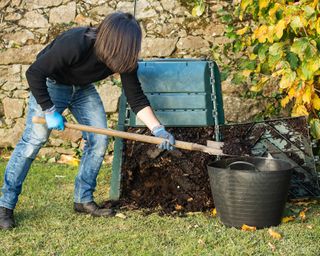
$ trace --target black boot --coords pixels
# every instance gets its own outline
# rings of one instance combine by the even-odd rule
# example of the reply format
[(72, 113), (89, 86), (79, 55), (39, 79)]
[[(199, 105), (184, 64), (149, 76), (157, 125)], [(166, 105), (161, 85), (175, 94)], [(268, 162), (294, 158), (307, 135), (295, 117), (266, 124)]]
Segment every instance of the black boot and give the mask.
[(0, 207), (0, 229), (11, 229), (15, 227), (15, 224), (13, 215), (13, 211), (12, 209), (8, 209), (4, 207)]
[(112, 209), (104, 208), (100, 208), (93, 200), (92, 202), (86, 203), (74, 203), (74, 208), (75, 212), (80, 213), (89, 214), (95, 217), (110, 217), (115, 215), (115, 211)]

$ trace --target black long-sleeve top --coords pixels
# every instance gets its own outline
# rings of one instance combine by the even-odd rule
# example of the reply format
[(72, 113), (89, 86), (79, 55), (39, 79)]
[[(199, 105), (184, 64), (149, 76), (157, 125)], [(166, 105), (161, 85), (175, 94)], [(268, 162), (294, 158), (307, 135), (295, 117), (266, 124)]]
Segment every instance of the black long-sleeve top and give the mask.
[[(98, 59), (94, 50), (94, 42), (95, 40), (86, 35), (89, 28), (85, 27), (71, 29), (61, 34), (39, 53), (35, 62), (27, 70), (26, 75), (31, 91), (37, 102), (43, 110), (50, 109), (53, 105), (48, 92), (46, 84), (46, 78), (48, 77), (55, 80), (60, 83), (67, 85), (72, 85), (83, 86), (104, 79), (114, 72)], [(120, 74), (123, 88), (129, 104), (134, 112), (137, 113), (145, 107), (150, 105), (148, 100), (142, 90), (137, 75), (137, 70), (132, 72)]]

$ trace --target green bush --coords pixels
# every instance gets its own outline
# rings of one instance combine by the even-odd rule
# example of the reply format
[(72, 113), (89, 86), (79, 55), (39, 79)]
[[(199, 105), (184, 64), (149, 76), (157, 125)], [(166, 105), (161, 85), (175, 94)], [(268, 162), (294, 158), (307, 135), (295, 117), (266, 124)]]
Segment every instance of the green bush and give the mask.
[(242, 52), (244, 55), (241, 60), (240, 71), (236, 76), (237, 82), (249, 83), (251, 92), (260, 92), (267, 85), (273, 84), (275, 90), (281, 95), (280, 102), (282, 107), (289, 107), (292, 116), (299, 116), (304, 115), (309, 116), (312, 135), (316, 138), (320, 139), (320, 96), (319, 98), (320, 88), (319, 80), (320, 72), (320, 17), (318, 0), (287, 1), (283, 0), (279, 1), (271, 0), (242, 0), (239, 4), (235, 6), (233, 19), (239, 19), (236, 26), (231, 25), (227, 26), (227, 37), (234, 39), (231, 50), (234, 52)]

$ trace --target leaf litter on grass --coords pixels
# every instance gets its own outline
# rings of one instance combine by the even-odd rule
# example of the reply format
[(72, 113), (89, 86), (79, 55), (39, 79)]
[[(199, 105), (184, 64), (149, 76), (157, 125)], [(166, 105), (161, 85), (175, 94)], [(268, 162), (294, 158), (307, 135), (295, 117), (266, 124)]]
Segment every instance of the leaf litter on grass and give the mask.
[(126, 219), (127, 217), (125, 214), (121, 213), (116, 213), (115, 217), (117, 217), (121, 219)]
[(304, 208), (304, 210), (303, 210), (299, 213), (299, 217), (302, 222), (306, 221), (307, 217), (306, 216), (306, 212), (311, 208)]
[(65, 164), (77, 167), (79, 166), (80, 160), (77, 158), (71, 155), (66, 155), (62, 154), (60, 158), (57, 162), (57, 163), (61, 164)]
[(273, 238), (279, 240), (282, 238), (282, 235), (274, 230), (275, 229), (269, 228), (268, 231), (269, 235)]
[(276, 248), (276, 246), (270, 242), (268, 242), (268, 246), (269, 246), (272, 252), (275, 252)]
[(258, 229), (254, 226), (250, 226), (245, 224), (243, 224), (241, 228), (242, 231), (255, 231)]
[(287, 223), (295, 220), (295, 216), (286, 216), (282, 218), (281, 223)]
[[(78, 215), (74, 215), (69, 207), (65, 207), (58, 219), (59, 224), (55, 222), (58, 210), (58, 203), (69, 202), (66, 196), (70, 194), (68, 190), (62, 189), (56, 190), (56, 179), (47, 178), (49, 183), (48, 188), (48, 194), (55, 193), (60, 199), (56, 205), (50, 208), (46, 207), (40, 213), (35, 210), (31, 211), (41, 216), (41, 221), (49, 219), (48, 223), (39, 225), (40, 218), (31, 218), (27, 216), (22, 216), (18, 211), (18, 218), (21, 226), (15, 232), (23, 238), (26, 231), (23, 226), (33, 227), (35, 235), (40, 232), (52, 234), (61, 231), (64, 238), (71, 242), (69, 247), (79, 253), (79, 239), (86, 239), (88, 232), (99, 234), (94, 238), (100, 241), (83, 245), (83, 255), (97, 255), (97, 247), (105, 246), (105, 236), (114, 241), (122, 240), (126, 247), (117, 247), (117, 255), (129, 253), (135, 254), (139, 253), (135, 244), (131, 243), (132, 237), (145, 232), (145, 239), (149, 241), (145, 254), (156, 255), (155, 250), (167, 250), (167, 244), (163, 242), (168, 237), (155, 237), (158, 228), (171, 232), (179, 232), (181, 241), (176, 234), (169, 239), (175, 239), (170, 252), (174, 255), (183, 255), (181, 252), (182, 248), (189, 252), (184, 255), (213, 255), (212, 248), (220, 250), (221, 255), (238, 255), (242, 253), (246, 255), (298, 255), (316, 255), (319, 248), (311, 238), (316, 238), (320, 214), (319, 206), (310, 205), (310, 210), (305, 212), (307, 218), (305, 222), (300, 222), (299, 213), (304, 210), (303, 206), (289, 205), (296, 209), (295, 213), (290, 215), (295, 216), (295, 220), (286, 224), (280, 225), (279, 229), (271, 227), (282, 235), (282, 239), (278, 240), (271, 237), (267, 229), (254, 232), (244, 232), (240, 230), (226, 228), (217, 218), (211, 218), (212, 206), (205, 216), (203, 212), (193, 212), (189, 215), (200, 215), (191, 217), (174, 219), (170, 217), (162, 218), (156, 214), (144, 216), (143, 212), (123, 211), (128, 217), (125, 221), (120, 218), (113, 218), (105, 221), (91, 218), (84, 218)], [(39, 181), (39, 174), (43, 177), (52, 177), (43, 172), (43, 164), (39, 165), (35, 164), (35, 169), (29, 176), (26, 182), (30, 184), (24, 194), (26, 200), (23, 205), (30, 205), (37, 201), (36, 205), (46, 199), (35, 190)], [(60, 171), (56, 174), (67, 176), (65, 185), (73, 189), (73, 175), (77, 173), (75, 169), (65, 170), (65, 166), (53, 165)], [(22, 246), (26, 252), (28, 244), (43, 238), (30, 237), (23, 241), (17, 241), (10, 246), (7, 251)], [(138, 228), (141, 224), (141, 220), (147, 220), (148, 225), (156, 225), (153, 229)], [(43, 249), (38, 247), (32, 252), (36, 255), (44, 255)], [(10, 241), (6, 235), (0, 239), (4, 245), (9, 245)], [(47, 241), (46, 246), (51, 252), (55, 249), (53, 244)], [(60, 254), (71, 255), (71, 249), (67, 248)], [(0, 254), (5, 256), (4, 249), (0, 247)], [(243, 251), (238, 252), (239, 246), (243, 246)], [(185, 248), (187, 243), (192, 244), (192, 246)], [(191, 242), (196, 242), (200, 240), (196, 246)], [(70, 214), (66, 219), (63, 214)], [(56, 173), (53, 168), (51, 175)], [(251, 249), (247, 246), (250, 241)], [(109, 250), (105, 254), (111, 255)], [(72, 170), (72, 175), (68, 174)], [(25, 214), (29, 214), (29, 209)], [(70, 233), (70, 229), (75, 231)], [(48, 205), (44, 203), (40, 205)], [(159, 222), (161, 225), (155, 224)]]
[(300, 220), (301, 222), (305, 222), (307, 218), (307, 212), (312, 209), (312, 207), (318, 204), (320, 200), (315, 199), (303, 198), (301, 199), (291, 199), (286, 208), (284, 212), (284, 217), (283, 217), (281, 222), (284, 224), (285, 223), (291, 222), (296, 220)]

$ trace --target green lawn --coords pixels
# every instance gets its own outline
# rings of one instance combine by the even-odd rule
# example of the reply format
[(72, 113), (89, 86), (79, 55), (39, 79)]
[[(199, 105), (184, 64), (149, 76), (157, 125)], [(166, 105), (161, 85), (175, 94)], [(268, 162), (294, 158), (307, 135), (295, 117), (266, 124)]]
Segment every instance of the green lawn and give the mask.
[[(0, 231), (0, 255), (159, 255), (300, 255), (320, 255), (320, 204), (309, 205), (310, 209), (306, 213), (307, 218), (305, 222), (298, 220), (281, 225), (274, 229), (283, 236), (279, 241), (270, 236), (267, 229), (251, 232), (224, 227), (217, 218), (210, 217), (208, 213), (200, 213), (186, 217), (161, 217), (156, 214), (145, 216), (140, 211), (129, 211), (121, 212), (128, 217), (123, 219), (117, 217), (111, 218), (96, 218), (74, 214), (72, 208), (73, 181), (77, 171), (75, 167), (40, 163), (34, 164), (24, 185), (23, 192), (15, 212), (18, 227), (11, 231)], [(100, 173), (96, 198), (99, 203), (108, 197), (108, 185), (110, 178), (110, 166), (104, 166)], [(0, 160), (0, 179), (2, 184), (5, 162)]]

